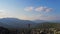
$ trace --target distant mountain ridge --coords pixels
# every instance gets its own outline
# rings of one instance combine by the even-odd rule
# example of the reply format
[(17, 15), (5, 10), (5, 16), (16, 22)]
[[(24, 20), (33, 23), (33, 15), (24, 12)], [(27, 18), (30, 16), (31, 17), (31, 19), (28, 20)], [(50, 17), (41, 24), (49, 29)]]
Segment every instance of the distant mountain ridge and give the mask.
[(40, 23), (46, 22), (50, 22), (57, 23), (55, 22), (60, 23), (60, 20), (33, 20), (33, 22)]
[(33, 20), (33, 22), (40, 23), (45, 22), (49, 22), (45, 20)]
[(41, 20), (37, 20), (31, 21), (27, 20), (23, 20), (15, 18), (3, 18), (1, 19), (0, 20), (0, 26), (6, 27), (9, 28), (28, 28), (28, 24), (31, 24), (31, 27), (34, 27), (38, 24), (45, 23), (43, 22), (48, 22), (50, 21)]
[(22, 20), (15, 18), (2, 18), (4, 19), (0, 19), (0, 23), (1, 21), (0, 25), (2, 23), (3, 24), (5, 24), (0, 26), (2, 26), (6, 27), (6, 26), (3, 25), (8, 25), (7, 26), (7, 27), (11, 27), (16, 28), (28, 28), (28, 24), (31, 24), (31, 27), (35, 26), (37, 24), (32, 21), (26, 20)]

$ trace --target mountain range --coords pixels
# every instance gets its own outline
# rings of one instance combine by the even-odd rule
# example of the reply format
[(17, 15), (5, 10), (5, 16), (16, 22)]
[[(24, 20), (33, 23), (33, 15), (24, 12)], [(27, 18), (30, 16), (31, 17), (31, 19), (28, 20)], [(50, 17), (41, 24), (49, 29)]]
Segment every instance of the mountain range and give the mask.
[(22, 20), (15, 18), (2, 18), (4, 19), (0, 19), (0, 26), (11, 28), (28, 28), (28, 24), (31, 24), (31, 27), (33, 27), (37, 24), (35, 22), (27, 20)]
[(50, 21), (39, 20), (35, 20), (31, 21), (27, 20), (23, 20), (15, 18), (4, 18), (0, 19), (0, 26), (2, 26), (8, 28), (28, 28), (29, 27), (28, 24), (30, 24), (30, 27), (34, 27), (38, 24), (40, 24), (44, 22), (48, 22)]

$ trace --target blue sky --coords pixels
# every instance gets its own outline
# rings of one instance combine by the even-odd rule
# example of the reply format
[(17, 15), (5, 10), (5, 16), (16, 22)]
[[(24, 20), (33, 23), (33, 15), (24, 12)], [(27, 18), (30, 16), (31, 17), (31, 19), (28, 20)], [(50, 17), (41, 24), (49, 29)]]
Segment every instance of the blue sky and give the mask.
[(22, 19), (27, 20), (60, 20), (60, 0), (0, 0), (0, 17), (3, 18), (10, 17)]

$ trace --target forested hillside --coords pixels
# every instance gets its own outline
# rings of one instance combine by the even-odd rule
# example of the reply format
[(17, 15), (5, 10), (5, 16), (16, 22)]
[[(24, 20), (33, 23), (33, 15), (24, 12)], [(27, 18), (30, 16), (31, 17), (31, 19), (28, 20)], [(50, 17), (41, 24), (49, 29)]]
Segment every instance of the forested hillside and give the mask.
[(43, 22), (45, 23), (40, 23), (35, 26), (35, 28), (60, 28), (60, 23), (56, 23), (50, 22)]

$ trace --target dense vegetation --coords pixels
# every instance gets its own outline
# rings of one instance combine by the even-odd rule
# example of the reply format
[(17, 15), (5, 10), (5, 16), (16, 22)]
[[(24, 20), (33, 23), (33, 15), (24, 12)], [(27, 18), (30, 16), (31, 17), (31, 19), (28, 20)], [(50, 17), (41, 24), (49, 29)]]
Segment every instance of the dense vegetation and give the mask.
[(60, 28), (60, 23), (55, 23), (49, 22), (46, 22), (38, 24), (37, 23), (36, 28)]
[[(39, 23), (35, 26), (33, 27), (35, 28), (55, 28), (60, 30), (60, 23), (55, 23), (49, 22), (45, 22), (43, 23)], [(21, 34), (22, 33), (26, 33), (26, 34), (30, 32), (32, 28), (33, 29), (34, 28), (32, 27), (28, 28), (23, 28), (17, 29), (11, 28), (13, 29), (7, 28), (6, 28), (9, 33), (11, 34), (15, 34), (20, 33)], [(1, 31), (2, 33), (2, 30)]]

